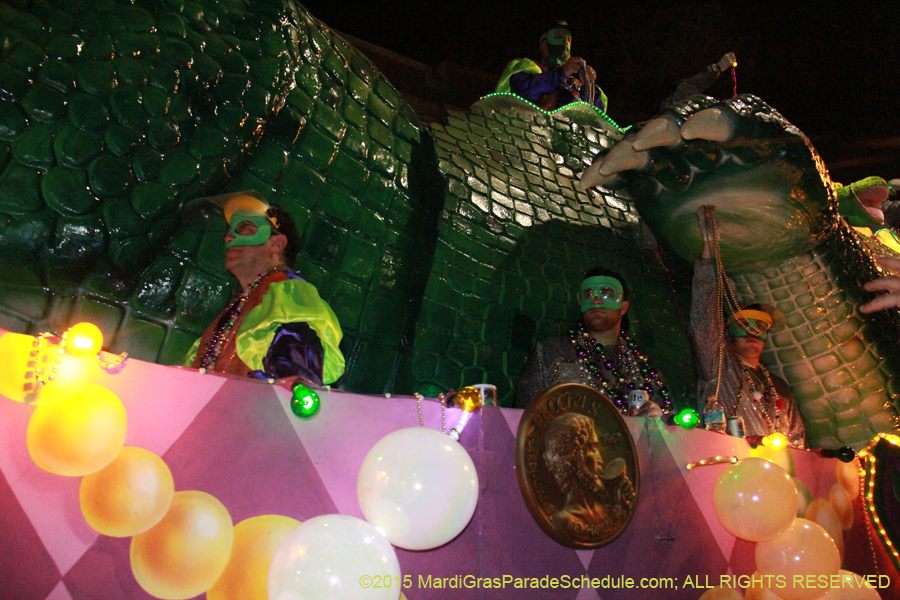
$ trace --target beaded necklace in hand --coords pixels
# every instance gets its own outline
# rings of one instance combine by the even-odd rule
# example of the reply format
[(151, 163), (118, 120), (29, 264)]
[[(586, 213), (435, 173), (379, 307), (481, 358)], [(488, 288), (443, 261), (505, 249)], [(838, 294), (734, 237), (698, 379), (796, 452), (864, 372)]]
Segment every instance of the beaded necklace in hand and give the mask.
[(199, 364), (199, 368), (207, 370), (213, 370), (220, 355), (226, 345), (235, 324), (252, 292), (257, 288), (262, 280), (278, 270), (277, 266), (259, 275), (256, 280), (247, 285), (247, 289), (234, 298), (225, 311), (209, 341)]
[[(607, 393), (621, 412), (626, 413), (628, 409), (628, 393), (635, 389), (644, 389), (651, 394), (658, 391), (664, 405), (660, 407), (665, 411), (670, 409), (669, 392), (660, 380), (658, 371), (649, 363), (648, 357), (639, 350), (633, 340), (625, 332), (621, 332), (613, 358), (607, 356), (602, 344), (597, 343), (587, 330), (583, 321), (579, 321), (574, 329), (570, 330), (570, 337), (578, 357), (582, 375), (582, 380), (592, 387)], [(613, 381), (608, 380), (607, 374), (611, 374)]]
[(779, 431), (778, 425), (781, 423), (783, 400), (778, 394), (770, 374), (766, 367), (760, 363), (758, 367), (762, 370), (763, 376), (762, 386), (763, 390), (759, 390), (759, 383), (749, 367), (741, 360), (741, 366), (744, 378), (748, 385), (750, 401), (755, 410), (761, 414), (773, 432)]

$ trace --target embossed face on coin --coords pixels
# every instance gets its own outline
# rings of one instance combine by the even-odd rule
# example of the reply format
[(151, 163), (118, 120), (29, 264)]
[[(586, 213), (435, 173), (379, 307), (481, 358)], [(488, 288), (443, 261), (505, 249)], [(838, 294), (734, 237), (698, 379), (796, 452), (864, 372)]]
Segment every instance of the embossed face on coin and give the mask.
[(553, 539), (566, 546), (576, 548), (594, 548), (602, 546), (616, 539), (628, 525), (636, 508), (639, 483), (639, 464), (632, 437), (623, 418), (614, 404), (602, 393), (585, 385), (570, 383), (551, 387), (535, 398), (525, 410), (518, 428), (516, 458), (520, 490), (532, 516), (541, 528)]

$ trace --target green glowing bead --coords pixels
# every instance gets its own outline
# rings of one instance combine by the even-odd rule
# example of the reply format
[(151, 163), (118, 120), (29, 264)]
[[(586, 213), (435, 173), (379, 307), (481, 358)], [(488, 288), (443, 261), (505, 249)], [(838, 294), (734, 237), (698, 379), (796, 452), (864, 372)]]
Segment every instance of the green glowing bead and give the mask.
[(687, 408), (679, 412), (675, 419), (676, 423), (686, 429), (690, 429), (696, 427), (699, 421), (699, 415), (695, 409)]
[(297, 383), (294, 388), (291, 400), (291, 409), (294, 414), (300, 418), (306, 420), (313, 418), (320, 411), (320, 401), (318, 395), (312, 390), (303, 384)]

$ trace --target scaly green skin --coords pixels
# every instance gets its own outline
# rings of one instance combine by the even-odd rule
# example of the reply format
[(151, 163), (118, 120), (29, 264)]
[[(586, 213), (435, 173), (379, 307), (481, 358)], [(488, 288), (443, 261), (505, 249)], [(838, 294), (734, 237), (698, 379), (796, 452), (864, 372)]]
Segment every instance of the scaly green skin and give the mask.
[(184, 228), (178, 211), (186, 200), (233, 190), (254, 189), (291, 211), (301, 228), (302, 246), (297, 266), (331, 303), (345, 328), (344, 351), (350, 370), (344, 384), (363, 392), (389, 391), (424, 287), (442, 199), (430, 138), (412, 111), (368, 60), (291, 1), (77, 1), (51, 4), (41, 1), (0, 4), (0, 222), (0, 326), (21, 332), (60, 331), (75, 321), (89, 319), (104, 329), (107, 348), (147, 360), (180, 364), (185, 350), (232, 294), (234, 283), (223, 267), (222, 231), (204, 235)]
[(618, 175), (659, 240), (688, 261), (698, 256), (701, 243), (695, 210), (702, 205), (714, 205), (722, 223), (720, 243), (724, 267), (733, 276), (741, 303), (760, 302), (775, 305), (786, 314), (784, 327), (775, 330), (763, 359), (792, 384), (814, 447), (863, 446), (877, 433), (895, 429), (900, 371), (896, 356), (897, 316), (892, 314), (866, 318), (857, 313), (861, 283), (875, 276), (874, 250), (839, 217), (832, 184), (815, 151), (803, 134), (757, 98), (745, 96), (722, 102), (698, 98), (660, 115), (680, 123), (696, 112), (709, 108), (723, 109), (735, 133), (723, 144), (697, 139), (651, 150), (647, 167)]
[[(332, 305), (344, 326), (348, 370), (341, 387), (361, 392), (438, 393), (482, 380), (498, 384), (502, 403), (510, 402), (518, 374), (536, 338), (565, 332), (578, 315), (572, 296), (582, 270), (600, 261), (623, 273), (633, 289), (631, 316), (635, 339), (669, 378), (677, 402), (693, 405), (693, 376), (683, 322), (689, 295), (689, 267), (653, 252), (629, 194), (609, 189), (584, 192), (572, 184), (579, 173), (622, 135), (585, 107), (570, 107), (550, 117), (508, 97), (491, 97), (429, 132), (368, 60), (293, 2), (94, 0), (56, 4), (24, 0), (0, 5), (0, 317), (0, 326), (21, 332), (60, 331), (77, 320), (92, 320), (105, 331), (107, 348), (162, 363), (180, 362), (182, 352), (228, 299), (234, 284), (223, 268), (221, 234), (198, 234), (182, 226), (178, 209), (189, 199), (231, 190), (257, 189), (295, 215), (304, 238), (297, 266)], [(768, 208), (743, 225), (719, 202), (726, 236), (749, 243), (722, 249), (742, 294), (768, 298), (786, 307), (791, 328), (774, 337), (771, 357), (797, 385), (815, 440), (822, 444), (855, 443), (890, 426), (891, 413), (881, 406), (895, 397), (894, 366), (867, 341), (883, 334), (882, 354), (893, 360), (891, 342), (900, 328), (887, 314), (873, 333), (856, 315), (824, 332), (825, 321), (852, 312), (859, 281), (874, 274), (863, 243), (841, 224), (800, 135), (775, 115), (742, 121), (756, 134), (754, 144), (699, 147), (695, 142), (680, 153), (657, 151), (651, 171), (629, 181), (644, 218), (668, 250), (692, 259), (700, 247), (690, 197), (677, 195), (685, 190), (756, 189), (764, 180)], [(728, 151), (755, 165), (787, 155), (790, 161), (748, 170), (718, 161)], [(685, 180), (691, 162), (713, 174)], [(657, 181), (673, 192), (657, 197)]]

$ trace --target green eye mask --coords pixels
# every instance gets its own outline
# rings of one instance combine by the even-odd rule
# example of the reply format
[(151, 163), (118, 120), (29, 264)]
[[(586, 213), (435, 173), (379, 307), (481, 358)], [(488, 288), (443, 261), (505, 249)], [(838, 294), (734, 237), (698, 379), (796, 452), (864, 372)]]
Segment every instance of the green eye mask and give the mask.
[[(234, 247), (259, 245), (265, 243), (271, 235), (271, 225), (269, 221), (266, 217), (253, 214), (237, 213), (232, 216), (229, 232), (235, 237), (224, 245), (226, 249)], [(242, 234), (237, 231), (238, 227), (243, 223), (248, 221), (255, 224), (257, 228), (255, 232), (251, 234)]]
[(546, 38), (548, 54), (547, 61), (548, 65), (564, 65), (571, 55), (570, 47), (571, 43), (571, 34), (568, 30), (561, 28), (556, 28), (549, 31)]
[(748, 318), (744, 320), (748, 323), (746, 328), (741, 326), (737, 321), (731, 321), (728, 325), (729, 334), (734, 338), (745, 337), (750, 337), (758, 339), (765, 342), (767, 338), (768, 323), (756, 319)]
[[(614, 278), (605, 276), (594, 276), (586, 279), (582, 282), (578, 299), (582, 313), (595, 308), (612, 309), (620, 309), (624, 301), (624, 292), (621, 282)], [(594, 302), (595, 297), (599, 299), (599, 303)]]

